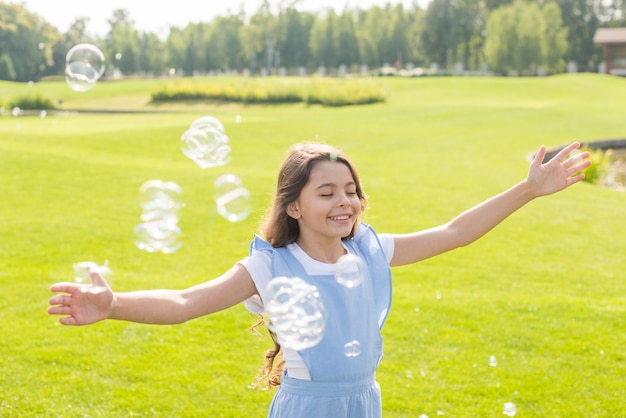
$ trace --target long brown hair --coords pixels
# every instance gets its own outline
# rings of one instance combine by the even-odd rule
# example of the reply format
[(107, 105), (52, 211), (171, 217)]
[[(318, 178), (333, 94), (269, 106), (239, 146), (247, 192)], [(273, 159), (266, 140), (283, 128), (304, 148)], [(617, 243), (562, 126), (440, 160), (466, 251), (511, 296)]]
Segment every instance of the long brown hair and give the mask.
[[(297, 241), (300, 232), (297, 221), (287, 214), (287, 209), (289, 205), (297, 200), (302, 190), (309, 181), (311, 172), (316, 163), (324, 161), (334, 161), (344, 164), (350, 171), (356, 186), (356, 192), (361, 204), (361, 215), (366, 208), (367, 198), (364, 192), (357, 172), (354, 166), (345, 154), (335, 147), (326, 144), (307, 142), (292, 146), (279, 171), (276, 192), (273, 203), (266, 215), (261, 227), (261, 235), (275, 248), (284, 247)], [(260, 369), (254, 386), (263, 388), (279, 386), (284, 364), (281, 348), (275, 334), (268, 330), (275, 346), (265, 352), (266, 363)], [(348, 236), (341, 238), (345, 240), (353, 238), (359, 223), (358, 216)], [(265, 323), (264, 317), (252, 328), (256, 329)]]
[[(356, 192), (361, 204), (361, 215), (366, 208), (367, 198), (362, 188), (357, 171), (346, 155), (338, 149), (330, 145), (318, 143), (303, 143), (292, 146), (279, 171), (276, 191), (273, 204), (270, 208), (261, 227), (261, 233), (274, 248), (283, 247), (296, 241), (299, 235), (299, 227), (297, 221), (287, 214), (287, 209), (289, 205), (297, 200), (302, 190), (309, 180), (311, 172), (316, 163), (323, 161), (334, 161), (344, 164), (349, 169), (356, 184)], [(354, 235), (358, 226), (358, 217), (350, 234), (342, 239), (351, 239)]]

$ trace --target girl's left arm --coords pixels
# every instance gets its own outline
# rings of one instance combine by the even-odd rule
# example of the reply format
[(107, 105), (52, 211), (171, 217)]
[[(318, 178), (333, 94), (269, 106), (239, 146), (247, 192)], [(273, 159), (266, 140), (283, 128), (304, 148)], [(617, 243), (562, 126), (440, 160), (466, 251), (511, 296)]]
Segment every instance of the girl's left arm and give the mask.
[(415, 233), (394, 235), (395, 247), (391, 265), (395, 266), (413, 263), (471, 243), (484, 235), (517, 210), (535, 198), (560, 191), (582, 180), (585, 176), (580, 172), (591, 164), (588, 151), (569, 157), (570, 153), (579, 147), (579, 143), (575, 142), (564, 148), (547, 163), (542, 163), (547, 150), (542, 144), (531, 164), (527, 178), (509, 189), (467, 210), (443, 225)]

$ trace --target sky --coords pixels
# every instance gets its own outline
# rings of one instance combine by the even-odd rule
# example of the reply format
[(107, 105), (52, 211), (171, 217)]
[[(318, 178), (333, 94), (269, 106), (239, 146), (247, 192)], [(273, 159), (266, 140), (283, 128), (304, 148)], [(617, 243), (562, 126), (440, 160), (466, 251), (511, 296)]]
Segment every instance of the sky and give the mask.
[[(89, 17), (88, 33), (104, 36), (109, 28), (107, 21), (112, 15), (113, 10), (120, 9), (126, 9), (129, 13), (130, 18), (135, 22), (135, 28), (141, 31), (155, 33), (163, 37), (167, 36), (169, 26), (184, 27), (189, 23), (196, 22), (208, 22), (217, 16), (223, 16), (231, 12), (238, 12), (242, 3), (247, 14), (253, 14), (261, 5), (263, 0), (173, 0), (169, 1), (133, 0), (113, 0), (97, 1), (75, 0), (9, 0), (8, 3), (22, 4), (27, 10), (40, 16), (64, 33), (78, 17)], [(413, 1), (409, 0), (300, 0), (298, 10), (307, 11), (317, 11), (323, 8), (333, 7), (339, 13), (345, 7), (366, 9), (376, 5), (383, 6), (388, 3), (395, 4), (402, 4), (406, 7), (410, 7)], [(419, 4), (424, 8), (428, 0), (419, 0)], [(279, 0), (270, 0), (270, 4), (277, 4)]]

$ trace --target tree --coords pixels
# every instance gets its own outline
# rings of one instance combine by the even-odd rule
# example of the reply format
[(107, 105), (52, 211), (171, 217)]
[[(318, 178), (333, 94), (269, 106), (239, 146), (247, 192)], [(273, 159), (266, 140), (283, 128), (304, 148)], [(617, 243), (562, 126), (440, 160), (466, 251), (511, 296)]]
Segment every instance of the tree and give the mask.
[(487, 20), (486, 29), (487, 34), (485, 42), (484, 51), (486, 59), (492, 70), (501, 75), (506, 75), (513, 67), (515, 59), (515, 49), (518, 42), (517, 36), (515, 10), (509, 6), (504, 6), (492, 12)]
[(0, 79), (5, 80), (14, 81), (17, 77), (11, 58), (8, 53), (3, 53), (0, 57)]
[(502, 7), (492, 12), (487, 22), (487, 35), (485, 43), (485, 55), (489, 64), (494, 71), (503, 75), (513, 71), (520, 75), (525, 74), (535, 74), (540, 66), (549, 71), (558, 71), (562, 69), (564, 64), (563, 57), (566, 51), (566, 40), (567, 32), (562, 26), (559, 6), (555, 3), (547, 3), (541, 10), (537, 3), (532, 3), (521, 0), (516, 0), (513, 4)]
[(9, 60), (5, 58), (5, 73), (6, 77), (13, 76), (15, 81), (37, 81), (45, 74), (48, 68), (54, 65), (52, 52), (53, 46), (59, 41), (60, 36), (57, 30), (47, 22), (18, 4), (7, 4), (0, 2), (0, 56), (6, 54), (12, 64), (13, 71), (10, 71)]
[(337, 27), (334, 31), (334, 43), (336, 46), (337, 58), (336, 64), (341, 65), (345, 65), (349, 68), (360, 63), (358, 40), (355, 27), (353, 11), (345, 7), (342, 14), (334, 21)]
[(565, 62), (564, 57), (567, 51), (567, 36), (568, 32), (567, 28), (563, 28), (560, 8), (557, 3), (551, 2), (543, 6), (542, 12), (545, 23), (545, 30), (543, 39), (544, 63), (546, 70), (550, 73), (555, 73), (562, 72), (565, 68)]
[(596, 8), (602, 7), (598, 0), (555, 0), (561, 9), (563, 26), (568, 29), (567, 36), (567, 48), (566, 57), (568, 61), (573, 61), (577, 63), (579, 70), (586, 71), (594, 70), (597, 63), (602, 60), (600, 51), (593, 42), (593, 37), (596, 31), (600, 26), (600, 21), (598, 16), (595, 12)]
[(143, 33), (140, 37), (139, 43), (140, 47), (139, 64), (139, 70), (145, 74), (152, 75), (159, 75), (166, 70), (164, 49), (163, 42), (155, 33)]
[(108, 60), (124, 74), (132, 74), (139, 71), (139, 33), (134, 27), (134, 21), (131, 19), (128, 11), (124, 9), (116, 9), (107, 21), (110, 26), (110, 30), (106, 37), (105, 42), (106, 47), (104, 53)]
[(447, 68), (450, 59), (454, 59), (454, 54), (458, 41), (458, 28), (456, 22), (456, 15), (453, 0), (432, 0), (429, 4), (424, 19), (424, 30), (422, 33), (422, 41), (424, 48), (424, 52), (429, 59), (437, 63), (444, 68)]

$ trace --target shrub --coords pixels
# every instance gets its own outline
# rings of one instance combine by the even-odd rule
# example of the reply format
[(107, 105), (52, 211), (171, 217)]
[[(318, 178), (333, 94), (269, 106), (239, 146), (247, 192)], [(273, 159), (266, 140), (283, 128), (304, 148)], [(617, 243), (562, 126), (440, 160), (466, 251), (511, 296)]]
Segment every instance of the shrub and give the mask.
[(606, 174), (609, 163), (611, 159), (611, 149), (605, 151), (601, 149), (581, 149), (581, 152), (588, 151), (590, 154), (590, 158), (593, 163), (583, 171), (585, 175), (584, 181), (593, 184), (599, 184), (602, 177)]
[(27, 110), (35, 110), (52, 109), (56, 109), (56, 105), (52, 99), (36, 94), (29, 94), (29, 95), (17, 97), (9, 102), (9, 108), (19, 107), (20, 109)]
[(191, 100), (206, 100), (249, 103), (250, 104), (273, 104), (294, 103), (319, 104), (325, 106), (341, 106), (367, 104), (385, 101), (385, 97), (380, 88), (359, 80), (313, 79), (285, 79), (266, 78), (258, 80), (243, 80), (237, 83), (233, 82), (205, 83), (177, 83), (152, 93), (152, 103)]

